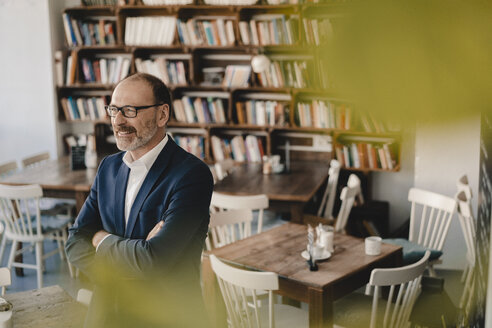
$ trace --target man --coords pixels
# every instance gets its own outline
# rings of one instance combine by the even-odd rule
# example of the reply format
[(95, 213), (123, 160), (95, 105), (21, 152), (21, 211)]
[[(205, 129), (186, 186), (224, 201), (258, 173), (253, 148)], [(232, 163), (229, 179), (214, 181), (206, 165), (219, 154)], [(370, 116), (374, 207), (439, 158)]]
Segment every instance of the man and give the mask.
[(112, 95), (111, 104), (107, 106), (118, 148), (123, 151), (105, 158), (101, 163), (90, 193), (70, 233), (66, 249), (70, 261), (96, 283), (85, 327), (152, 327), (203, 326), (204, 322), (199, 273), (201, 253), (208, 229), (209, 217), (209, 207), (213, 186), (211, 172), (204, 163), (175, 144), (166, 133), (166, 125), (170, 118), (171, 102), (169, 91), (162, 81), (151, 75), (138, 73), (127, 78), (117, 85)]

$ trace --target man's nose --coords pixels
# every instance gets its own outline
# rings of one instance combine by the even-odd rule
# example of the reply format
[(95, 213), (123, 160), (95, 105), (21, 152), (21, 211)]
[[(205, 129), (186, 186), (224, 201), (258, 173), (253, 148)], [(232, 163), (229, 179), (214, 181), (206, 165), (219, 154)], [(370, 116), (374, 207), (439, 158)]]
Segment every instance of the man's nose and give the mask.
[(125, 123), (126, 122), (126, 118), (123, 115), (122, 111), (121, 110), (117, 112), (116, 116), (113, 117), (113, 123), (116, 125), (120, 125)]

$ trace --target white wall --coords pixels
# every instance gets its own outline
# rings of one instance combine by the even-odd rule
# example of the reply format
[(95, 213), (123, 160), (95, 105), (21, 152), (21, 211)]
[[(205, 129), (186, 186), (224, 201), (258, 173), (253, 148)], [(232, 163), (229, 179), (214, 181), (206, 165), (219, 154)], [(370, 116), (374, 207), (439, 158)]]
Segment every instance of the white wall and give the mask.
[[(474, 198), (473, 203), (474, 213), (476, 213), (477, 203), (479, 170), (480, 124), (479, 114), (469, 118), (438, 124), (421, 123), (417, 125), (415, 149), (415, 186), (454, 197), (456, 190), (456, 181), (462, 174), (467, 174)], [(466, 247), (460, 225), (456, 215), (453, 219), (443, 252), (443, 268), (463, 269), (465, 262)]]
[(0, 54), (0, 106), (0, 163), (14, 159), (18, 160), (29, 155), (48, 150), (54, 158), (57, 154), (57, 143), (55, 117), (55, 99), (53, 86), (52, 61), (48, 0), (2, 0), (0, 4), (0, 43), (2, 47)]

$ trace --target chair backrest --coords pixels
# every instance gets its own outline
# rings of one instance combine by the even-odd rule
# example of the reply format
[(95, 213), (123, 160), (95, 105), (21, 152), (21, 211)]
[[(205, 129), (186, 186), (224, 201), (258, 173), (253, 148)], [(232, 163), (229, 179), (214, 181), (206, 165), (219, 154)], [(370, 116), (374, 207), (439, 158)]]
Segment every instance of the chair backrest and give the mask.
[(217, 174), (217, 170), (216, 172), (215, 166), (211, 165), (208, 165), (209, 168), (212, 174), (213, 178), (214, 185), (218, 180), (219, 180)]
[(4, 185), (0, 185), (0, 221), (4, 224), (6, 236), (13, 237), (22, 240), (31, 240), (42, 236), (41, 225), (39, 201), (43, 194), (42, 189), (39, 185), (9, 186)]
[[(259, 316), (259, 309), (257, 299), (257, 291), (268, 291), (269, 328), (274, 328), (273, 294), (272, 291), (278, 289), (278, 275), (272, 272), (262, 272), (248, 271), (236, 268), (226, 264), (221, 261), (214, 255), (210, 255), (211, 266), (217, 277), (218, 282), (226, 307), (230, 327), (261, 327)], [(252, 297), (252, 300), (247, 298)]]
[(329, 219), (333, 219), (333, 209), (336, 193), (336, 189), (338, 182), (339, 175), (341, 167), (340, 162), (334, 159), (330, 161), (330, 166), (328, 172), (329, 175), (327, 184), (317, 215), (319, 217), (323, 217)]
[[(390, 286), (390, 288), (385, 309), (383, 323), (382, 327), (398, 328), (407, 326), (412, 309), (414, 305), (420, 289), (420, 283), (422, 275), (427, 266), (430, 255), (430, 251), (426, 251), (423, 257), (417, 262), (403, 267), (384, 269), (376, 269), (372, 270), (369, 284), (375, 287), (373, 297), (371, 316), (370, 328), (375, 328), (377, 323), (377, 317), (378, 303), (380, 296), (380, 286)], [(395, 293), (397, 291), (396, 301), (393, 302)]]
[(18, 166), (16, 161), (13, 161), (5, 163), (1, 165), (0, 166), (0, 176), (6, 175), (9, 174), (18, 169)]
[(358, 205), (363, 205), (364, 203), (364, 198), (362, 193), (361, 182), (361, 181), (357, 175), (353, 174), (351, 174), (348, 179), (347, 184), (347, 186), (352, 188), (356, 188), (358, 189), (358, 193), (356, 197), (358, 202)]
[[(456, 200), (452, 198), (436, 193), (415, 188), (411, 188), (408, 195), (408, 199), (411, 203), (410, 229), (409, 234), (409, 240), (425, 247), (441, 251), (444, 245), (451, 221), (457, 206)], [(417, 232), (417, 227), (419, 227)]]
[(27, 167), (38, 163), (44, 161), (48, 160), (50, 159), (50, 155), (49, 152), (44, 152), (39, 154), (28, 157), (23, 159), (22, 162), (23, 167)]
[(245, 209), (238, 210), (232, 210), (217, 212), (213, 212), (210, 214), (209, 235), (212, 238), (207, 238), (206, 243), (207, 250), (209, 250), (223, 246), (244, 238), (251, 236), (251, 223), (253, 219), (251, 210)]
[(269, 203), (268, 196), (263, 194), (247, 196), (229, 195), (224, 194), (216, 192), (213, 192), (211, 202), (211, 206), (216, 207), (222, 210), (239, 209), (247, 209), (251, 211), (258, 210), (258, 224), (257, 233), (260, 233), (262, 230), (264, 210), (269, 207)]
[(215, 168), (217, 175), (217, 177), (219, 181), (226, 177), (230, 171), (234, 168), (234, 162), (232, 159), (228, 158), (216, 163), (215, 164)]
[(458, 215), (464, 236), (468, 251), (467, 255), (467, 259), (472, 268), (475, 264), (476, 252), (475, 246), (476, 228), (475, 221), (472, 210), (469, 197), (467, 196), (472, 194), (468, 193), (464, 190), (457, 193), (456, 197), (458, 204)]
[(341, 201), (342, 201), (335, 225), (335, 232), (341, 232), (345, 230), (352, 207), (353, 207), (356, 196), (360, 194), (360, 181), (356, 175), (351, 174), (349, 178), (350, 184), (351, 186), (348, 185), (342, 189), (340, 196)]

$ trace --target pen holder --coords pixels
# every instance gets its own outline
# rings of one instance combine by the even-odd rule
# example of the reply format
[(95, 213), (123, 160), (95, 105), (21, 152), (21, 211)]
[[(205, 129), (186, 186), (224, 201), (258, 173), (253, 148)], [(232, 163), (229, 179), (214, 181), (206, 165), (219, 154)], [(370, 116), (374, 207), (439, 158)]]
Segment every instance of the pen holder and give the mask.
[(12, 320), (12, 315), (13, 307), (11, 303), (6, 300), (2, 298), (0, 298), (0, 328), (11, 328), (13, 327)]
[(81, 170), (86, 168), (85, 163), (85, 156), (86, 146), (72, 146), (71, 149), (70, 165), (72, 170)]

